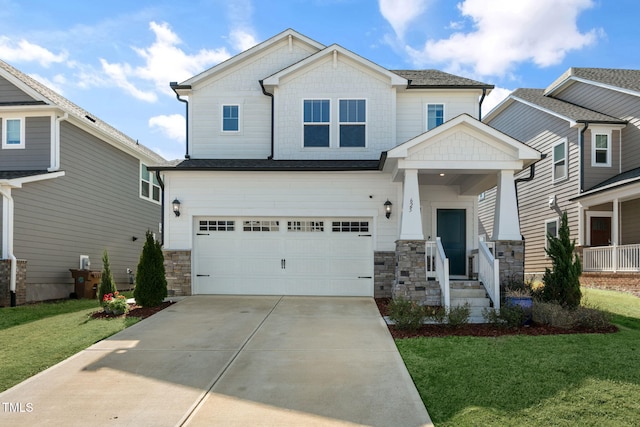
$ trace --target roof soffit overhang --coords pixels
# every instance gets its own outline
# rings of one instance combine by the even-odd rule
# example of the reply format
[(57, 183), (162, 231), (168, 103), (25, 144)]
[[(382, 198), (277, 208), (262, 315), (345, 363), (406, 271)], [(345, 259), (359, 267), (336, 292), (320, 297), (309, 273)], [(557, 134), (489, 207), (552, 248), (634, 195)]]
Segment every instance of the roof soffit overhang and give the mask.
[(580, 203), (581, 206), (586, 207), (601, 205), (602, 204), (612, 202), (616, 199), (619, 201), (625, 201), (640, 198), (640, 179), (638, 178), (632, 179), (623, 181), (604, 187), (585, 192), (575, 197), (569, 199), (569, 201), (574, 201)]
[(60, 177), (65, 176), (65, 171), (58, 171), (56, 172), (39, 174), (37, 175), (30, 175), (22, 177), (9, 179), (0, 179), (0, 186), (5, 186), (11, 188), (22, 188), (23, 185), (29, 183), (47, 180), (54, 179)]

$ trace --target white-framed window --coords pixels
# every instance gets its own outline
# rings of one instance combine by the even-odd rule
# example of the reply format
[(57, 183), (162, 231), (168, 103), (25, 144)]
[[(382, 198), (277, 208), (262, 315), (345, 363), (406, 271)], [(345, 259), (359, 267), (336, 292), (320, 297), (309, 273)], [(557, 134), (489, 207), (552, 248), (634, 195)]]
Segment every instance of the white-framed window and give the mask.
[(565, 139), (553, 145), (552, 152), (552, 161), (553, 159), (552, 174), (553, 182), (561, 181), (568, 177), (568, 167), (567, 163), (568, 153), (568, 144), (566, 139)]
[(545, 223), (545, 248), (549, 250), (549, 240), (548, 236), (550, 235), (557, 238), (558, 236), (559, 224), (559, 220), (556, 216), (556, 218), (546, 220)]
[(25, 149), (25, 125), (24, 127), (25, 120), (22, 118), (16, 118), (8, 117), (2, 119), (2, 149)]
[(150, 172), (147, 168), (147, 166), (141, 163), (140, 172), (140, 197), (160, 204), (161, 196), (161, 191), (160, 186), (157, 180), (155, 173)]
[(222, 105), (222, 132), (239, 132), (240, 128), (240, 105)]
[(444, 123), (445, 112), (445, 108), (444, 104), (427, 104), (426, 109), (426, 130), (430, 130)]
[(611, 131), (606, 131), (594, 130), (592, 133), (592, 160), (591, 165), (595, 167), (611, 167)]
[(303, 101), (303, 124), (304, 128), (303, 143), (304, 147), (330, 147), (330, 100), (326, 99), (307, 99)]
[(366, 147), (366, 100), (362, 99), (339, 99), (339, 147)]

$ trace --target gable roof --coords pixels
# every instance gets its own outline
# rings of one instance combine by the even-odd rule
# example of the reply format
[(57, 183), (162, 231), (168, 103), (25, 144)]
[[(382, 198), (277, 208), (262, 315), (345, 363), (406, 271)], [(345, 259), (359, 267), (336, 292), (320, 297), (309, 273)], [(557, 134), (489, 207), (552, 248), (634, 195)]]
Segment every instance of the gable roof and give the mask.
[(175, 165), (157, 166), (150, 166), (149, 170), (170, 170), (193, 171), (301, 171), (355, 171), (360, 170), (371, 171), (380, 169), (381, 160), (284, 160), (262, 159), (186, 159)]
[(456, 89), (460, 88), (475, 89), (493, 89), (495, 85), (486, 84), (481, 82), (466, 78), (443, 72), (438, 70), (429, 69), (427, 70), (389, 70), (408, 80), (408, 88), (429, 88)]
[(575, 82), (583, 82), (638, 96), (640, 96), (640, 70), (628, 69), (588, 68), (584, 68), (572, 67), (545, 89), (545, 95), (549, 95), (562, 90)]
[(75, 118), (77, 122), (106, 136), (116, 143), (115, 145), (122, 149), (137, 153), (154, 162), (165, 162), (165, 159), (153, 151), (90, 113), (41, 83), (0, 59), (0, 75), (2, 76), (34, 98), (35, 102), (12, 103), (12, 106), (19, 106), (48, 105), (58, 108)]

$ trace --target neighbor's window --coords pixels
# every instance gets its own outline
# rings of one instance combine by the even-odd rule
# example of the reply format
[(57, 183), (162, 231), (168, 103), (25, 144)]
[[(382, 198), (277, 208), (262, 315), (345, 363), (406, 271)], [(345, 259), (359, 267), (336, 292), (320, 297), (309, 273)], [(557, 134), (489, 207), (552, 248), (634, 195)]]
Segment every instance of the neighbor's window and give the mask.
[(141, 180), (140, 187), (140, 197), (160, 203), (160, 186), (157, 180), (155, 173), (149, 171), (146, 165), (141, 164), (141, 172), (140, 176)]
[(304, 100), (303, 114), (304, 130), (304, 147), (330, 147), (329, 131), (330, 125), (330, 100)]
[(557, 217), (553, 219), (545, 221), (545, 248), (548, 249), (549, 247), (549, 240), (548, 236), (550, 235), (554, 237), (558, 237), (559, 222)]
[(567, 178), (567, 142), (568, 141), (564, 140), (558, 143), (553, 146), (553, 168), (552, 173), (554, 182)]
[(7, 149), (20, 149), (25, 147), (24, 126), (24, 122), (22, 118), (5, 118), (2, 122), (2, 148)]
[(427, 130), (430, 130), (444, 123), (444, 104), (427, 104)]
[(239, 105), (222, 105), (222, 130), (225, 132), (239, 132)]
[(366, 123), (366, 100), (360, 99), (344, 99), (339, 101), (339, 105), (340, 147), (365, 147)]
[(592, 166), (611, 166), (611, 152), (610, 133), (594, 133), (593, 137), (592, 148)]

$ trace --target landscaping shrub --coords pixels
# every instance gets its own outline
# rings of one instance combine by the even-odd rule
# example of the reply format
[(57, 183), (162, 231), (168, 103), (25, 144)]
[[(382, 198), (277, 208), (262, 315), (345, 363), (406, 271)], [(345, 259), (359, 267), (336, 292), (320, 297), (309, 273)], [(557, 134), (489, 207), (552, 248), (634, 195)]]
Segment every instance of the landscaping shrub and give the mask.
[(465, 325), (468, 323), (471, 310), (469, 303), (465, 303), (465, 304), (461, 306), (451, 307), (447, 316), (447, 322), (449, 326), (453, 327), (457, 327)]
[(440, 306), (428, 306), (424, 308), (426, 313), (426, 318), (433, 321), (438, 324), (442, 324), (446, 322), (447, 318), (447, 313), (444, 307)]
[(567, 215), (566, 211), (562, 214), (561, 225), (558, 232), (558, 237), (548, 234), (549, 244), (549, 248), (545, 248), (546, 252), (551, 259), (552, 263), (552, 269), (546, 268), (544, 275), (542, 280), (544, 284), (541, 294), (543, 301), (550, 302), (554, 301), (564, 306), (575, 308), (579, 306), (581, 297), (580, 284), (579, 279), (582, 271), (579, 257), (575, 252), (575, 241), (570, 241)]
[(611, 325), (611, 316), (609, 313), (596, 308), (581, 306), (575, 311), (574, 326), (583, 327), (589, 329), (605, 329)]
[(532, 313), (534, 322), (551, 326), (565, 328), (571, 328), (574, 321), (572, 311), (562, 306), (557, 302), (534, 301)]
[(483, 309), (482, 314), (485, 321), (496, 326), (508, 328), (514, 328), (522, 326), (528, 318), (529, 315), (525, 309), (519, 306), (509, 305), (502, 305), (499, 311), (492, 308), (487, 308)]
[(110, 269), (110, 264), (108, 254), (105, 248), (102, 258), (103, 266), (100, 284), (99, 284), (97, 297), (100, 304), (103, 305), (104, 294), (114, 294), (118, 291)]
[(389, 318), (394, 322), (396, 327), (403, 330), (408, 330), (415, 331), (423, 324), (425, 317), (425, 311), (423, 307), (412, 301), (400, 297), (392, 300), (389, 306)]
[(151, 232), (147, 231), (146, 235), (146, 239), (137, 268), (136, 281), (136, 285), (134, 289), (134, 296), (136, 303), (145, 307), (153, 307), (161, 304), (167, 295), (167, 284), (165, 275), (164, 260), (160, 243), (155, 241)]

